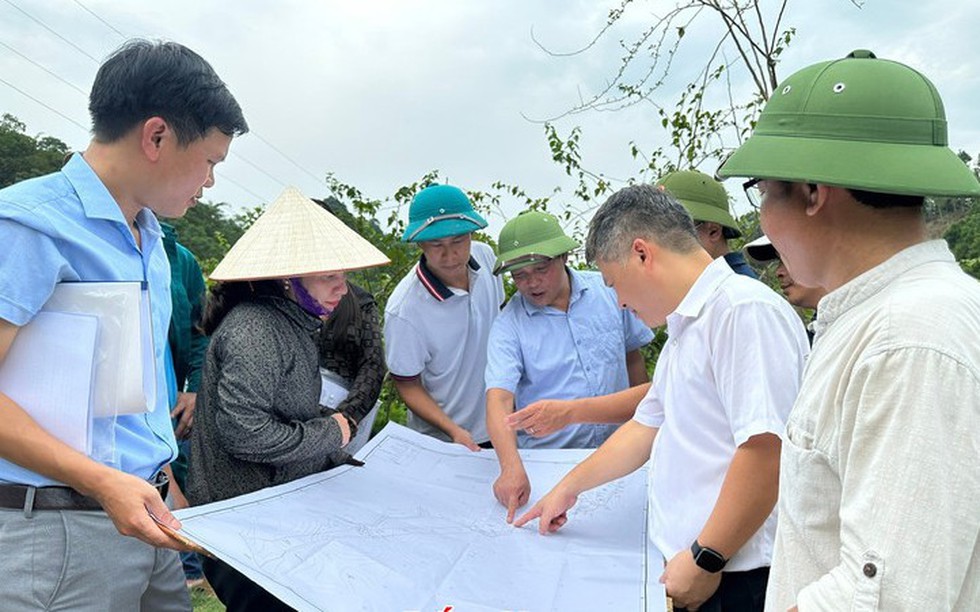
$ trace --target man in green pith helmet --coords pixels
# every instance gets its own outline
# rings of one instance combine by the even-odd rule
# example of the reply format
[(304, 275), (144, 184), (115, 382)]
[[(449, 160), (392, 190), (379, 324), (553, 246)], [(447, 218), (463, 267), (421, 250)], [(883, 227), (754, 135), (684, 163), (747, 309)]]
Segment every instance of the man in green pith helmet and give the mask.
[(536, 402), (542, 399), (560, 400), (602, 396), (650, 381), (640, 349), (651, 341), (654, 334), (633, 312), (620, 307), (614, 291), (607, 287), (598, 272), (575, 270), (567, 266), (568, 254), (580, 245), (565, 234), (555, 216), (539, 211), (526, 211), (508, 222), (501, 231), (494, 274), (510, 273), (518, 290), (492, 325), (488, 346), (486, 381), (487, 428), (500, 464), (500, 475), (493, 485), (494, 495), (507, 510), (506, 522), (512, 522), (516, 509), (527, 502), (531, 487), (517, 448), (597, 448), (632, 414), (632, 410), (591, 410), (570, 402)]
[(980, 435), (980, 284), (960, 270), (944, 241), (928, 239), (923, 214), (924, 196), (980, 196), (978, 180), (947, 146), (947, 125), (941, 98), (932, 83), (916, 70), (860, 49), (839, 60), (820, 63), (794, 73), (779, 86), (761, 114), (753, 134), (719, 170), (719, 175), (751, 178), (744, 184), (761, 198), (760, 223), (796, 281), (829, 291), (820, 303), (815, 342), (783, 444), (778, 525), (767, 603), (770, 609), (980, 610), (980, 532), (978, 451)]
[(474, 451), (489, 446), (489, 436), (486, 431), (484, 374), (489, 330), (504, 300), (502, 281), (492, 274), (495, 256), (489, 245), (470, 240), (472, 233), (487, 226), (487, 222), (474, 209), (464, 191), (450, 185), (430, 185), (416, 194), (410, 206), (409, 219), (402, 241), (417, 243), (423, 252), (420, 261), (397, 285), (386, 304), (384, 328), (386, 362), (397, 391), (409, 409), (408, 427), (442, 440), (458, 443)]
[(725, 188), (711, 176), (695, 170), (673, 171), (657, 181), (657, 187), (667, 191), (677, 199), (691, 215), (695, 222), (699, 241), (704, 249), (714, 258), (723, 257), (735, 272), (753, 278), (758, 278), (740, 251), (731, 251), (728, 241), (742, 235), (734, 218), (729, 210), (729, 199)]

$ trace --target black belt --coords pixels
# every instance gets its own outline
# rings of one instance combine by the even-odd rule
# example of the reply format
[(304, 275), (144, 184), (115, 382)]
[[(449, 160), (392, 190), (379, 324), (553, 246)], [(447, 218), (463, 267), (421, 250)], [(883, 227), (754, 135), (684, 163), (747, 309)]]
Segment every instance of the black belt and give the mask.
[[(16, 484), (0, 484), (0, 508), (23, 510), (28, 514), (33, 510), (77, 510), (102, 511), (102, 506), (96, 499), (85, 495), (69, 487), (55, 486), (36, 487)], [(149, 481), (158, 491), (165, 500), (169, 487), (169, 480), (165, 473), (160, 472)]]

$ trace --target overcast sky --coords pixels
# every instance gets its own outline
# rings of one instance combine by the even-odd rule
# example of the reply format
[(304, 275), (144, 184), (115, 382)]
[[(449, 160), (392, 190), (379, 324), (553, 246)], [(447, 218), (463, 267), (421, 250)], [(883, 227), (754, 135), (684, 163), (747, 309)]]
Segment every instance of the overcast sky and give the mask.
[[(308, 0), (252, 1), (167, 0), (163, 2), (108, 0), (0, 0), (0, 80), (0, 112), (10, 112), (27, 124), (29, 133), (54, 135), (76, 149), (84, 149), (88, 140), (87, 93), (100, 61), (128, 36), (162, 38), (185, 43), (209, 60), (242, 105), (253, 132), (235, 141), (228, 161), (218, 167), (217, 185), (204, 197), (243, 208), (272, 200), (288, 183), (315, 197), (327, 194), (321, 178), (328, 172), (381, 200), (433, 168), (463, 188), (485, 190), (497, 179), (520, 185), (533, 195), (547, 195), (556, 186), (571, 187), (563, 172), (551, 159), (541, 124), (531, 120), (559, 116), (581, 98), (601, 89), (619, 64), (618, 38), (628, 39), (673, 2), (637, 2), (621, 26), (591, 51), (569, 57), (555, 57), (539, 49), (530, 33), (556, 52), (580, 48), (601, 28), (613, 3), (590, 0)], [(952, 148), (980, 154), (980, 49), (975, 42), (980, 23), (980, 3), (975, 0), (868, 0), (860, 10), (847, 0), (794, 0), (784, 21), (798, 32), (779, 69), (783, 77), (810, 63), (842, 56), (854, 48), (870, 48), (880, 56), (909, 63), (933, 79), (946, 103)], [(630, 140), (650, 149), (661, 136), (652, 107), (642, 105), (617, 113), (588, 112), (559, 120), (560, 133), (582, 125), (581, 149), (587, 166), (618, 182), (634, 177), (639, 165), (628, 153)], [(695, 44), (674, 65), (680, 83), (704, 60), (715, 25), (704, 21), (707, 27), (690, 33)]]

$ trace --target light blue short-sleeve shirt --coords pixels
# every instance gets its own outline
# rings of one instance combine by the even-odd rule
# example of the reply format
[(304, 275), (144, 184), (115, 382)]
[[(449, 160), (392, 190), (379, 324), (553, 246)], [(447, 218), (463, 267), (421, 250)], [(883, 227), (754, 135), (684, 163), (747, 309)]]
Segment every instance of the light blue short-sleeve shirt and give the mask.
[[(629, 385), (625, 354), (650, 343), (654, 333), (631, 312), (620, 307), (613, 291), (606, 287), (599, 272), (569, 270), (571, 294), (567, 313), (552, 307), (538, 307), (519, 294), (515, 294), (496, 320), (490, 332), (486, 376), (487, 389), (498, 388), (514, 393), (516, 411), (540, 399), (572, 399), (601, 396), (626, 389)], [(574, 424), (541, 439), (518, 431), (519, 448), (597, 448), (619, 426), (614, 424)]]
[[(162, 242), (160, 225), (149, 209), (142, 209), (136, 217), (142, 248), (138, 247), (119, 207), (105, 186), (80, 154), (75, 154), (59, 172), (22, 182), (0, 190), (0, 243), (4, 246), (0, 259), (0, 318), (19, 326), (29, 323), (51, 295), (57, 283), (77, 281), (137, 281), (147, 283), (150, 301), (156, 377), (156, 402), (152, 411), (137, 415), (120, 415), (114, 420), (96, 419), (92, 429), (98, 445), (107, 437), (115, 448), (114, 456), (102, 459), (103, 463), (142, 478), (149, 478), (176, 456), (176, 444), (169, 415), (165, 366), (165, 352), (171, 309), (169, 265)], [(39, 486), (60, 484), (0, 458), (0, 481)]]

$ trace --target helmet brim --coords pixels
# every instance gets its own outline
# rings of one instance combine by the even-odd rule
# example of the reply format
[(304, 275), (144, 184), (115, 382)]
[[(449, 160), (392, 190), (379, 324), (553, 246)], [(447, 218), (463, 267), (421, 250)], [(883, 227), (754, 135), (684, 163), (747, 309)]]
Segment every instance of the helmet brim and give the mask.
[(466, 219), (445, 219), (437, 221), (425, 227), (427, 220), (422, 220), (409, 224), (406, 228), (401, 239), (404, 242), (423, 242), (468, 234), (487, 227), (487, 221), (480, 215), (474, 211), (466, 211), (458, 214)]
[(741, 177), (813, 183), (898, 195), (955, 197), (980, 195), (980, 183), (965, 163), (946, 146), (852, 141), (754, 134), (717, 170), (720, 177)]
[(562, 235), (548, 240), (523, 247), (503, 252), (498, 256), (493, 270), (493, 274), (501, 274), (507, 272), (512, 272), (546, 259), (550, 259), (570, 252), (580, 247), (579, 243), (569, 237)]

